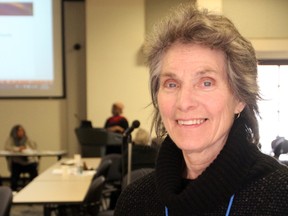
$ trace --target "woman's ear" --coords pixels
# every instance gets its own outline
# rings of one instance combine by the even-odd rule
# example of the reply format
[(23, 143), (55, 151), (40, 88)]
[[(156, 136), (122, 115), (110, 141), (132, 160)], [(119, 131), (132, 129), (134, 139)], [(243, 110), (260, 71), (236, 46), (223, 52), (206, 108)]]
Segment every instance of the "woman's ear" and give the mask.
[(235, 114), (238, 114), (242, 112), (246, 105), (246, 103), (239, 101), (236, 107), (235, 108)]

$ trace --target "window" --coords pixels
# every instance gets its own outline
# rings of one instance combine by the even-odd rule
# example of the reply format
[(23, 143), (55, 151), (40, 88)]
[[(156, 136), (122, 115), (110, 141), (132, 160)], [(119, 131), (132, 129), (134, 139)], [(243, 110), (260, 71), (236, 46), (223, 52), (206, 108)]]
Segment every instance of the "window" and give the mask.
[(260, 114), (262, 119), (259, 119), (260, 142), (262, 146), (262, 150), (264, 153), (271, 154), (271, 142), (275, 139), (277, 135), (282, 136), (288, 139), (288, 126), (287, 128), (288, 117), (288, 61), (263, 61), (258, 67), (258, 83), (260, 88), (260, 92), (263, 99), (258, 103), (259, 107)]

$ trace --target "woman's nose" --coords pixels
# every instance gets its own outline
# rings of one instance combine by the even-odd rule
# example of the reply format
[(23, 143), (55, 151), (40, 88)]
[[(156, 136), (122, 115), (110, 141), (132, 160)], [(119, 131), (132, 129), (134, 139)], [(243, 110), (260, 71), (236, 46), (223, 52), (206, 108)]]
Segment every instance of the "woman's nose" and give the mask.
[(182, 111), (187, 111), (193, 109), (195, 109), (198, 105), (198, 98), (196, 90), (192, 87), (187, 87), (183, 86), (185, 87), (181, 87), (178, 93), (177, 98), (177, 107)]

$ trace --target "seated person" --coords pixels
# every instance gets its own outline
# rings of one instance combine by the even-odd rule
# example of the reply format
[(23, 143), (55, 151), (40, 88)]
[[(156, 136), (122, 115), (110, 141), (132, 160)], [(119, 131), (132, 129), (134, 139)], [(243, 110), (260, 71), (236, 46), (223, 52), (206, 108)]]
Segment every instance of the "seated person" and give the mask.
[[(134, 170), (142, 168), (155, 168), (155, 161), (158, 153), (158, 149), (156, 147), (152, 147), (150, 144), (150, 136), (148, 132), (144, 129), (143, 128), (139, 128), (136, 133), (132, 145), (131, 170)], [(124, 162), (123, 167), (123, 174), (127, 174), (128, 164), (128, 150), (125, 150), (123, 156), (124, 160), (122, 161)]]
[[(131, 171), (134, 170), (144, 168), (155, 168), (155, 163), (158, 152), (158, 148), (152, 147), (150, 144), (150, 136), (148, 132), (144, 129), (142, 128), (138, 128), (132, 143), (131, 160)], [(122, 164), (121, 169), (123, 178), (126, 174), (127, 176), (128, 168), (128, 149), (124, 149), (122, 156)], [(110, 204), (110, 209), (114, 209), (119, 195), (118, 193), (114, 193), (111, 197)]]
[[(38, 175), (38, 159), (39, 158), (35, 157), (18, 156), (8, 157), (8, 165), (11, 172), (11, 188), (13, 191), (17, 191), (18, 187), (18, 182), (20, 178), (20, 174), (23, 173), (29, 173), (29, 179), (30, 181)], [(14, 152), (28, 152), (34, 150), (36, 150), (36, 143), (31, 140), (28, 138), (24, 129), (21, 125), (15, 125), (11, 130), (10, 135), (5, 144), (5, 150), (11, 151)]]
[[(107, 131), (123, 134), (125, 131), (129, 126), (129, 124), (126, 118), (122, 115), (124, 107), (123, 103), (117, 102), (112, 105), (112, 116), (107, 119), (105, 123), (104, 128), (108, 130)], [(119, 144), (119, 146), (107, 146), (106, 149), (106, 154), (115, 153), (121, 153), (122, 148)]]
[(275, 140), (273, 140), (271, 144), (272, 150), (274, 154), (274, 157), (278, 159), (280, 158), (278, 157), (282, 154), (288, 153), (288, 140), (287, 140), (283, 137), (277, 136)]

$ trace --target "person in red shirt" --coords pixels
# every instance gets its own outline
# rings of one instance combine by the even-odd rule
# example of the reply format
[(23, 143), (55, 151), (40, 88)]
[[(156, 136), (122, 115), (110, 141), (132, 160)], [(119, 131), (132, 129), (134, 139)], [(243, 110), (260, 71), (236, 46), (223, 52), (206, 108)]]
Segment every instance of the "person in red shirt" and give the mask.
[[(129, 126), (128, 120), (122, 115), (124, 107), (124, 106), (122, 103), (118, 102), (112, 104), (112, 116), (110, 117), (106, 120), (104, 128), (108, 130), (107, 131), (116, 133), (123, 134), (125, 131)], [(122, 146), (120, 145), (109, 145), (111, 146), (106, 146), (106, 154), (117, 153), (121, 153), (122, 151)]]
[(112, 116), (110, 117), (106, 120), (104, 128), (111, 132), (122, 133), (128, 128), (129, 124), (127, 120), (124, 116), (120, 115), (123, 113), (124, 106), (122, 103), (118, 102), (117, 102), (112, 105)]

